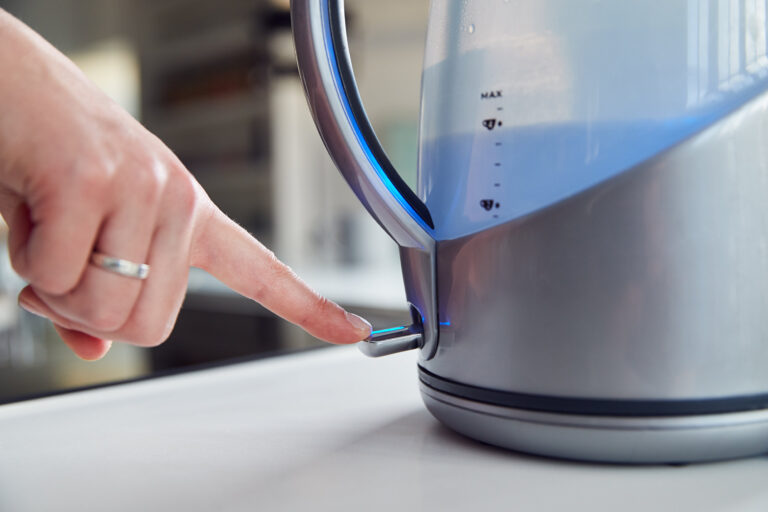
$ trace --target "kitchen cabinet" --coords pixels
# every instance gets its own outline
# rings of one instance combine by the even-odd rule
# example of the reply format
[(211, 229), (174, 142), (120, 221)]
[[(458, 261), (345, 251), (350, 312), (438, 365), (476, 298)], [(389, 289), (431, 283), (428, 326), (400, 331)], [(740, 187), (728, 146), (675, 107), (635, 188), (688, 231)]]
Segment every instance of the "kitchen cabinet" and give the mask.
[(142, 2), (134, 8), (141, 75), (141, 119), (144, 125), (171, 148), (224, 212), (268, 244), (272, 235), (271, 211), (270, 134), (269, 92), (272, 64), (268, 43), (271, 33), (285, 28), (275, 25), (278, 13), (264, 0), (238, 0), (223, 2), (200, 0)]

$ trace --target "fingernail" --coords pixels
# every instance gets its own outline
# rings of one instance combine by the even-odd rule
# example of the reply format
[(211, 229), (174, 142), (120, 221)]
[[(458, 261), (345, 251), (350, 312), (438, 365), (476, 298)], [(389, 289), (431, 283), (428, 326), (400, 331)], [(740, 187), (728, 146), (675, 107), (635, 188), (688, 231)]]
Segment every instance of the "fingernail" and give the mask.
[(35, 315), (40, 317), (47, 318), (41, 311), (37, 309), (35, 305), (29, 302), (25, 298), (20, 298), (18, 302), (19, 306), (28, 312)]
[(361, 339), (369, 336), (372, 330), (371, 324), (367, 321), (361, 317), (351, 313), (346, 312), (346, 317), (348, 321), (354, 328), (357, 331), (361, 334)]

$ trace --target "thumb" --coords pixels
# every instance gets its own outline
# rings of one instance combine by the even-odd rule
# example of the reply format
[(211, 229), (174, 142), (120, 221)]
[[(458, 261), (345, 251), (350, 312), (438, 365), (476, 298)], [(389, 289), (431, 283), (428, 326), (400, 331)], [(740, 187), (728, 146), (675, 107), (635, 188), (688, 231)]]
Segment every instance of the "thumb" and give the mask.
[(213, 205), (213, 212), (207, 216), (203, 216), (196, 227), (191, 254), (191, 265), (204, 269), (235, 291), (258, 302), (271, 311), (302, 328), (315, 337), (333, 343), (353, 343), (368, 337), (371, 331), (371, 325), (363, 319), (346, 311), (336, 304), (322, 297), (309, 287), (286, 265), (277, 259), (272, 252)]

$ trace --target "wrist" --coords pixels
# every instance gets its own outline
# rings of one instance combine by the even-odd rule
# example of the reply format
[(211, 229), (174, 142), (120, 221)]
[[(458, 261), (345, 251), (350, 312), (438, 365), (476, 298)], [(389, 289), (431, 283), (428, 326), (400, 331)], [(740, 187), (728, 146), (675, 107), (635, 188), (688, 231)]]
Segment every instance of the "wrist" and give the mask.
[(5, 10), (0, 7), (0, 71), (0, 133), (0, 179), (6, 177), (11, 166), (15, 166), (22, 151), (21, 146), (26, 137), (25, 130), (27, 115), (23, 112), (36, 103), (30, 99), (30, 90), (34, 89), (39, 80), (36, 75), (40, 75), (39, 60), (35, 52), (37, 34)]
[(7, 11), (0, 7), (0, 67), (3, 71), (0, 75), (0, 176), (5, 176), (7, 173), (7, 167), (12, 158), (7, 149), (11, 135), (10, 132), (10, 103), (11, 101), (7, 94), (8, 83), (12, 74), (11, 68), (5, 67), (10, 64), (7, 57), (9, 47), (13, 45), (12, 40), (12, 17)]

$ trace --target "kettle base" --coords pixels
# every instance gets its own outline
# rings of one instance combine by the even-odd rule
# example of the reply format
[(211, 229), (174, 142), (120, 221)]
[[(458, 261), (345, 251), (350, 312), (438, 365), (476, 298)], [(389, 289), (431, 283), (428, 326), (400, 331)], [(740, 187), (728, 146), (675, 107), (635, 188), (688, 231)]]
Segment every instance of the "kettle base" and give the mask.
[(614, 463), (642, 464), (685, 463), (710, 461), (759, 455), (768, 452), (768, 409), (718, 414), (648, 417), (583, 415), (542, 412), (488, 404), (458, 397), (435, 389), (420, 382), (422, 397), (429, 411), (439, 420), (451, 429), (476, 440), (521, 452), (566, 459)]

